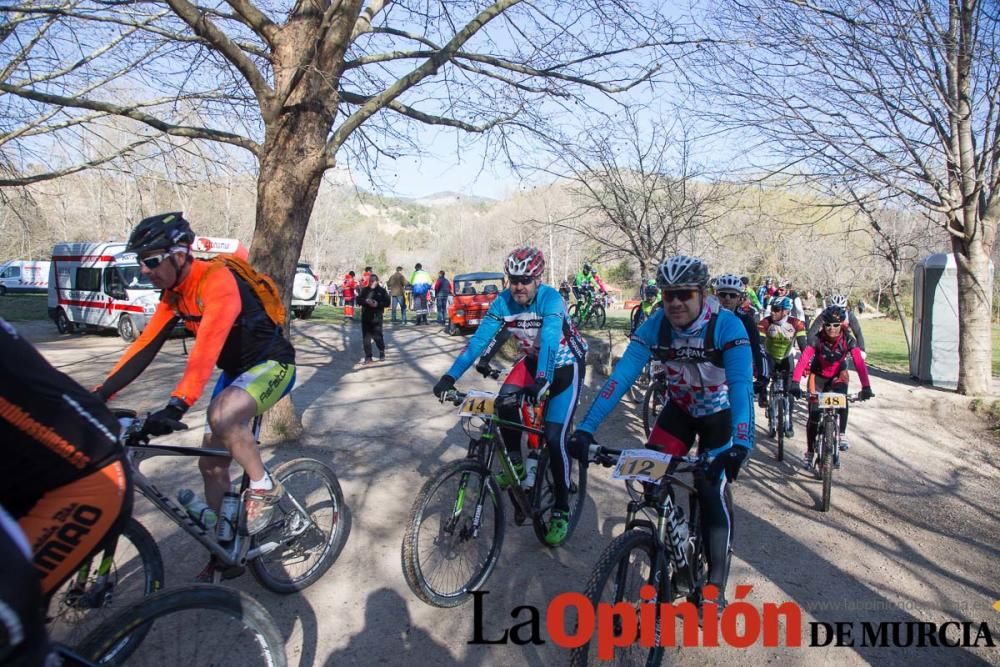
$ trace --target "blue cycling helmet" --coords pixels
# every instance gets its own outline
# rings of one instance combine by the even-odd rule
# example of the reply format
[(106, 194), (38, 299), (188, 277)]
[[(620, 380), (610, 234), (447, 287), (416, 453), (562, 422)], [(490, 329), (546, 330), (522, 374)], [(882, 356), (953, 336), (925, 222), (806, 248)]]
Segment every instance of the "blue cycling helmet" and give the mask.
[(780, 297), (774, 299), (771, 304), (771, 310), (791, 310), (792, 306), (792, 302), (790, 298), (786, 297)]

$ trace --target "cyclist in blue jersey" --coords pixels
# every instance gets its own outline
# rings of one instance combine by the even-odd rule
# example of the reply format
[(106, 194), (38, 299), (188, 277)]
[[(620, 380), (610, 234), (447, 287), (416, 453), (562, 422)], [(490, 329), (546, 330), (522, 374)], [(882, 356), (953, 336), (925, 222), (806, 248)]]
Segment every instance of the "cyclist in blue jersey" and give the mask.
[[(545, 262), (543, 253), (536, 248), (525, 246), (512, 251), (506, 261), (505, 271), (509, 280), (509, 287), (500, 293), (493, 302), (467, 347), (432, 389), (439, 399), (452, 388), (459, 377), (480, 358), (488, 359), (502, 331), (514, 337), (524, 356), (514, 367), (501, 388), (500, 394), (521, 393), (534, 403), (547, 398), (544, 417), (546, 437), (555, 490), (555, 505), (546, 541), (551, 547), (564, 543), (568, 532), (570, 464), (567, 448), (568, 430), (573, 418), (584, 376), (587, 346), (567, 314), (565, 303), (556, 289), (541, 283)], [(525, 478), (520, 448), (521, 433), (514, 429), (502, 429), (502, 435), (519, 478)], [(512, 421), (520, 421), (520, 411), (516, 408), (500, 408), (499, 413), (502, 418)], [(501, 475), (497, 478), (503, 488), (515, 482)], [(484, 361), (475, 367), (485, 375), (488, 371), (488, 362)]]
[[(736, 478), (753, 445), (754, 428), (752, 402), (753, 361), (746, 328), (734, 314), (725, 308), (714, 314), (707, 303), (705, 289), (708, 282), (708, 269), (700, 259), (681, 255), (664, 260), (656, 271), (662, 304), (634, 334), (623, 355), (571, 439), (571, 451), (583, 457), (594, 440), (593, 433), (627, 391), (651, 356), (666, 364), (667, 400), (650, 434), (647, 447), (674, 455), (686, 455), (697, 438), (700, 452), (706, 455), (708, 466), (705, 476), (695, 481), (703, 509), (703, 527), (709, 567), (708, 582), (718, 587), (722, 605), (729, 566), (728, 552), (733, 528), (732, 509), (725, 500), (725, 486)], [(690, 586), (690, 582), (677, 581), (679, 588)]]

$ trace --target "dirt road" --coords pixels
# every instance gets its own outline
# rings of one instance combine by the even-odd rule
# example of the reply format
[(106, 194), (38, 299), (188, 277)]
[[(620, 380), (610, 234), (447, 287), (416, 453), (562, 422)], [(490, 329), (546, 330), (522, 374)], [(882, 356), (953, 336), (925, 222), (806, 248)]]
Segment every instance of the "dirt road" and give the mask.
[[(791, 463), (805, 446), (802, 412), (786, 463), (775, 462), (773, 442), (759, 435), (751, 467), (738, 483), (735, 549), (730, 585), (751, 584), (750, 603), (795, 601), (803, 610), (802, 648), (698, 648), (669, 654), (678, 664), (695, 665), (733, 661), (739, 664), (1000, 664), (1000, 648), (989, 648), (980, 637), (979, 648), (899, 648), (862, 646), (862, 621), (988, 622), (994, 642), (1000, 642), (1000, 613), (990, 608), (998, 598), (1000, 470), (997, 445), (962, 397), (875, 375), (875, 401), (851, 409), (851, 446), (836, 477), (832, 512), (818, 513), (819, 483)], [(444, 463), (463, 456), (463, 438), (453, 411), (434, 402), (429, 389), (464, 343), (431, 327), (387, 328), (388, 361), (362, 369), (359, 325), (295, 322), (299, 382), (292, 398), (309, 434), (301, 443), (266, 449), (266, 456), (278, 461), (302, 455), (320, 458), (336, 470), (353, 513), (352, 533), (340, 559), (320, 582), (298, 596), (282, 597), (263, 590), (248, 576), (232, 582), (265, 602), (285, 631), (291, 665), (564, 665), (567, 655), (550, 642), (541, 619), (542, 644), (468, 645), (473, 636), (473, 605), (447, 610), (424, 606), (407, 588), (400, 569), (400, 545), (408, 509), (425, 478)], [(586, 512), (569, 546), (556, 550), (542, 549), (529, 529), (508, 528), (502, 556), (484, 599), (483, 636), (495, 640), (509, 626), (528, 619), (526, 610), (514, 621), (510, 611), (523, 604), (544, 609), (555, 594), (582, 589), (602, 550), (620, 530), (625, 492), (604, 470), (592, 468)], [(96, 383), (111, 367), (123, 347), (118, 338), (103, 336), (57, 337), (49, 323), (19, 325), (53, 363), (86, 384)], [(191, 543), (139, 501), (135, 513), (153, 530), (164, 549), (168, 585), (189, 581), (205, 564)], [(180, 341), (171, 340), (151, 369), (116, 404), (145, 409), (160, 407), (184, 364)], [(638, 444), (641, 427), (633, 405), (625, 401), (597, 435), (609, 444)], [(811, 622), (852, 622), (854, 647), (808, 647)], [(204, 417), (204, 398), (187, 418), (193, 428), (181, 440), (196, 444)], [(162, 470), (171, 482), (188, 481), (199, 489), (196, 470)], [(601, 378), (589, 377), (585, 406)], [(460, 385), (488, 387), (470, 374)]]

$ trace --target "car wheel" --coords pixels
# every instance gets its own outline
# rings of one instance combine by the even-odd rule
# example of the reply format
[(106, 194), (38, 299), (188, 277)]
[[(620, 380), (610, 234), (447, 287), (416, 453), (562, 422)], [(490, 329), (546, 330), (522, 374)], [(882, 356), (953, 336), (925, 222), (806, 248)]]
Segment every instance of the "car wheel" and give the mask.
[(72, 325), (67, 316), (64, 310), (60, 308), (55, 315), (55, 322), (57, 329), (60, 334), (69, 334), (72, 330)]
[(2, 296), (6, 295), (7, 289), (5, 285), (0, 284), (0, 296)]
[(118, 332), (120, 337), (125, 341), (131, 343), (138, 337), (138, 332), (132, 319), (128, 314), (122, 314), (119, 319), (118, 324)]

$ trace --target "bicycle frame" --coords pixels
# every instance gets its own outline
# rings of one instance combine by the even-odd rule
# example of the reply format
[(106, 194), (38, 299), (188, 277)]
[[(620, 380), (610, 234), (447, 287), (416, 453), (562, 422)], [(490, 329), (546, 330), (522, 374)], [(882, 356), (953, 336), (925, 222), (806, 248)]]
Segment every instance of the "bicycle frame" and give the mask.
[[(498, 451), (500, 464), (508, 479), (517, 479), (507, 447), (500, 429), (504, 427), (513, 428), (537, 436), (544, 443), (544, 430), (520, 423), (503, 419), (494, 414), (488, 420), (478, 441), (470, 441), (468, 457), (478, 459), (488, 470), (492, 470), (493, 461)], [(512, 500), (525, 515), (532, 516), (531, 500), (520, 484), (513, 484), (507, 490), (510, 494)], [(478, 534), (480, 511), (478, 506), (474, 525), (476, 534)], [(479, 507), (485, 502), (485, 495), (481, 495), (477, 502)], [(544, 444), (537, 448), (540, 452), (545, 450)], [(497, 448), (497, 440), (501, 446)]]
[[(134, 487), (143, 496), (227, 567), (242, 566), (251, 560), (267, 554), (281, 546), (282, 542), (298, 537), (311, 525), (311, 521), (304, 522), (302, 529), (293, 534), (283, 535), (281, 542), (271, 541), (251, 549), (252, 537), (246, 534), (244, 512), (241, 505), (238, 517), (239, 525), (230, 544), (226, 546), (220, 545), (213, 535), (190, 516), (185, 508), (174, 502), (140, 471), (139, 464), (145, 460), (158, 457), (214, 457), (232, 459), (228, 450), (169, 445), (138, 445), (125, 444), (125, 459), (129, 465)], [(256, 416), (253, 421), (252, 430), (255, 440), (259, 443), (261, 416)], [(286, 492), (286, 496), (305, 517), (310, 516), (294, 497)], [(249, 476), (244, 472), (242, 477), (241, 492), (249, 486)], [(110, 560), (114, 551), (106, 559), (110, 568)]]

